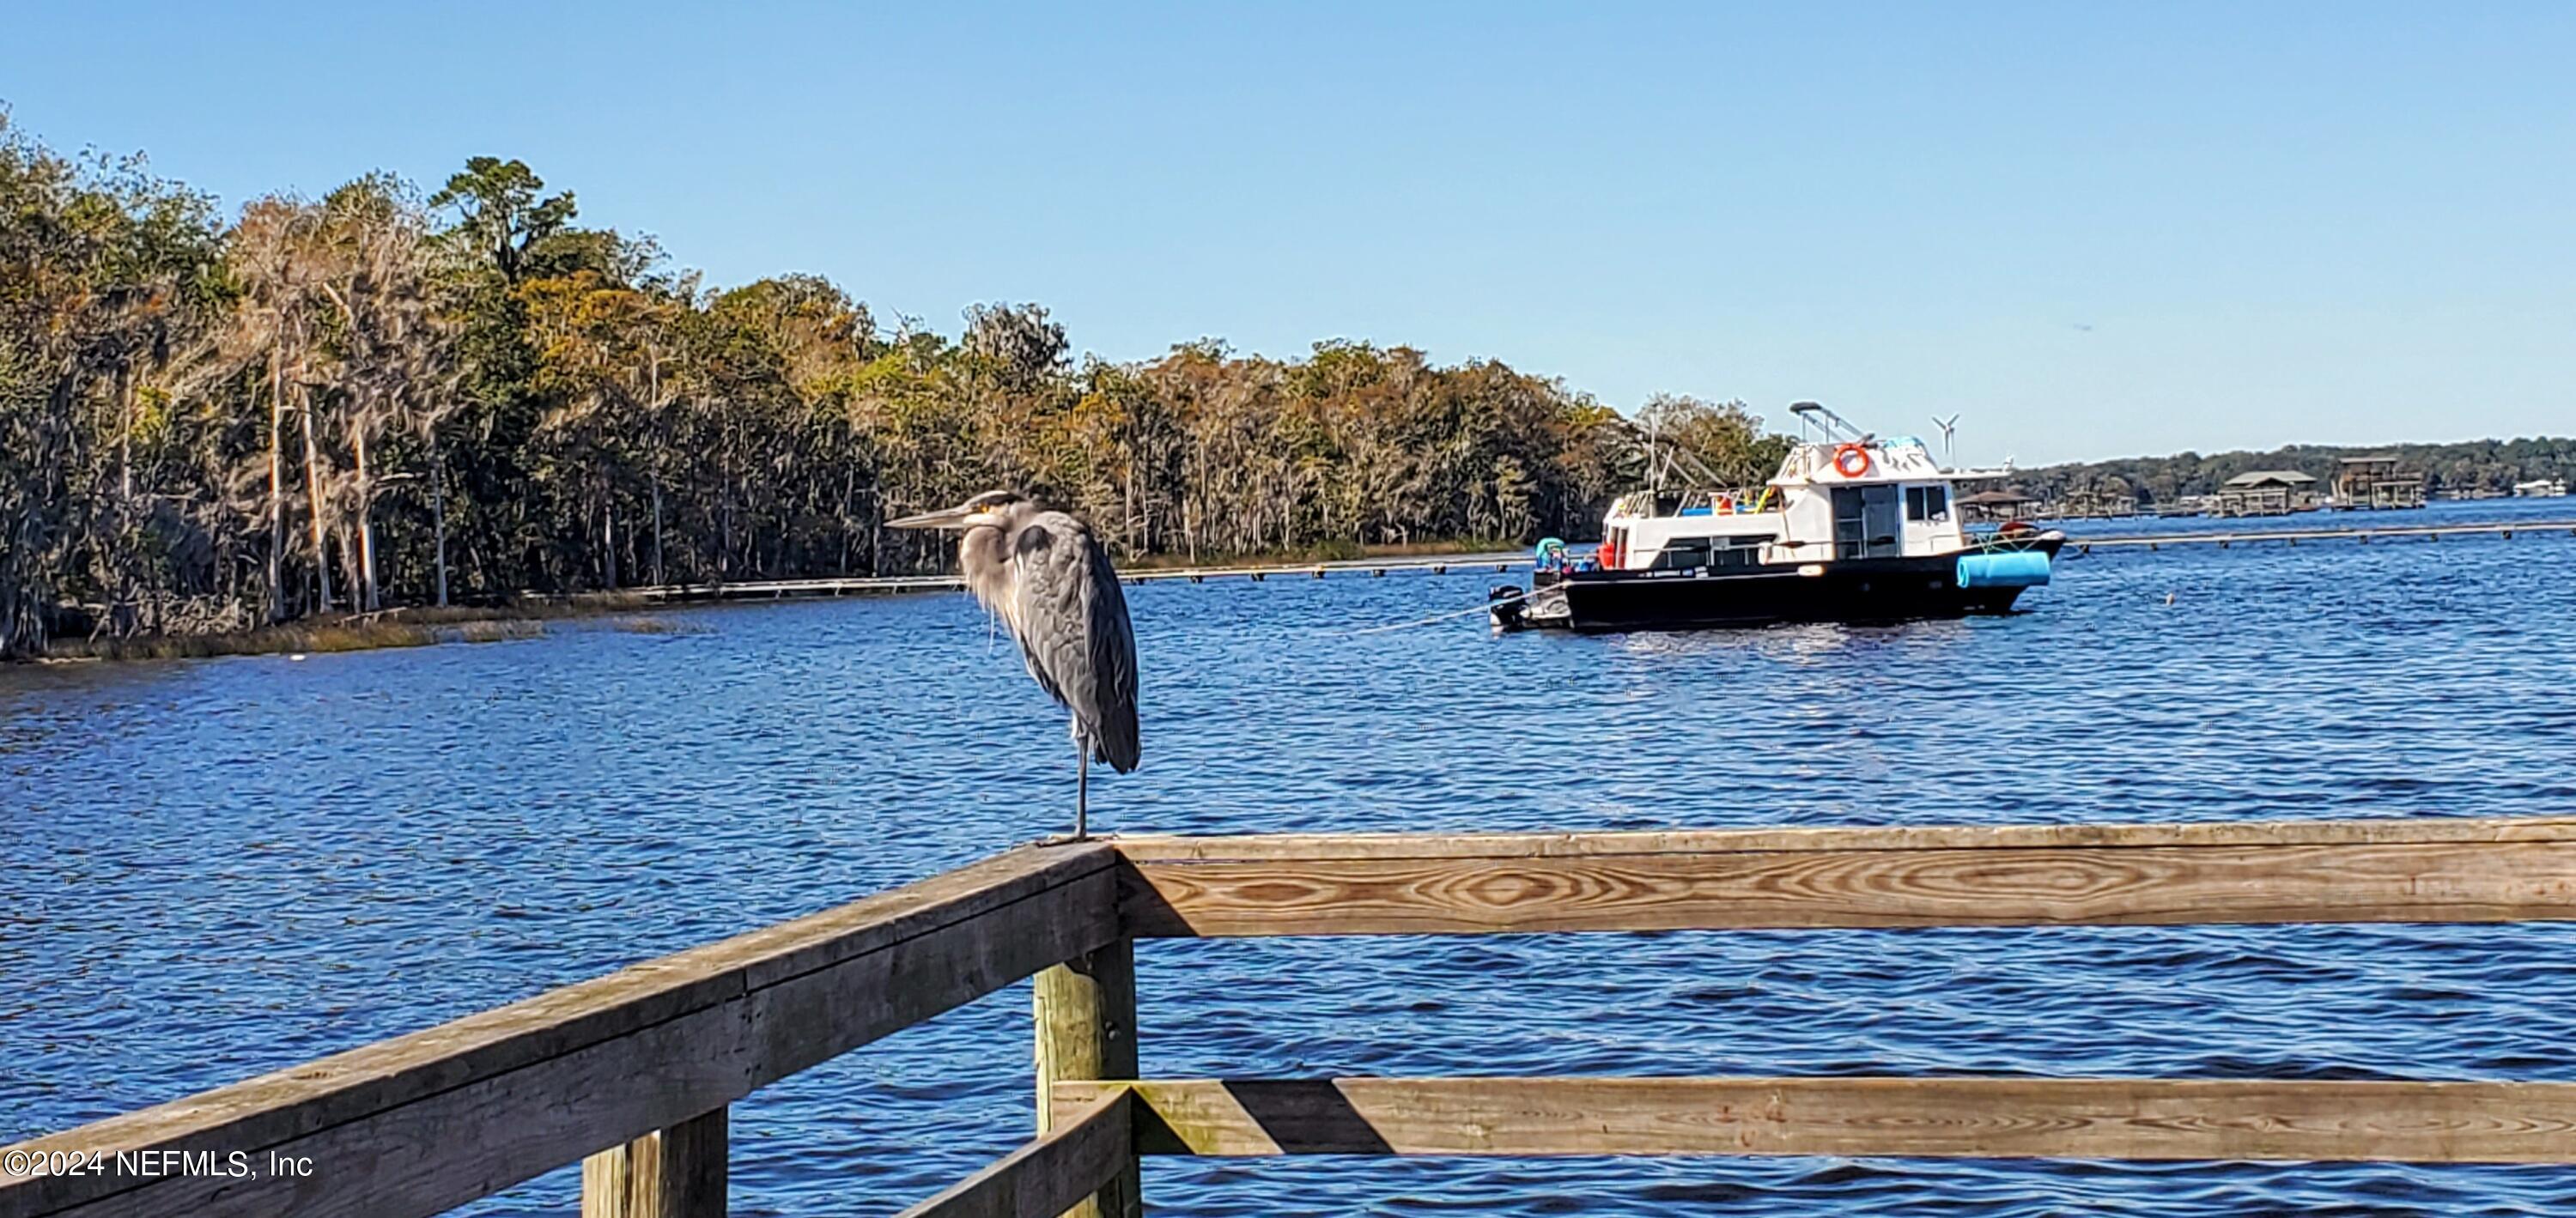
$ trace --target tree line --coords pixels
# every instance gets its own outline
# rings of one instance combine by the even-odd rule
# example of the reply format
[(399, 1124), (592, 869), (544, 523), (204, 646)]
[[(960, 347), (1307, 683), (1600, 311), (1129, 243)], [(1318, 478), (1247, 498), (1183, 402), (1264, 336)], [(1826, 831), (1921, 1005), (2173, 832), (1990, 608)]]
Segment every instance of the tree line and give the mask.
[[(1083, 514), (1120, 554), (1189, 556), (1589, 533), (1606, 501), (1648, 468), (1635, 426), (1590, 396), (1491, 359), (1436, 366), (1419, 350), (1331, 340), (1296, 359), (1264, 358), (1203, 338), (1141, 363), (1075, 357), (1064, 328), (1037, 304), (976, 305), (953, 340), (905, 316), (887, 323), (829, 279), (789, 274), (722, 289), (673, 269), (652, 241), (580, 224), (576, 201), (518, 161), (478, 156), (431, 193), (384, 173), (360, 177), (319, 198), (272, 194), (225, 214), (208, 195), (151, 174), (140, 158), (65, 157), (14, 126), (0, 109), (0, 655), (28, 656), (59, 631), (106, 637), (241, 630), (308, 616), (670, 583), (921, 571), (945, 559), (939, 540), (881, 528), (887, 518), (1009, 486)], [(1739, 404), (1660, 396), (1645, 414), (1735, 476), (1760, 479), (1779, 450)]]

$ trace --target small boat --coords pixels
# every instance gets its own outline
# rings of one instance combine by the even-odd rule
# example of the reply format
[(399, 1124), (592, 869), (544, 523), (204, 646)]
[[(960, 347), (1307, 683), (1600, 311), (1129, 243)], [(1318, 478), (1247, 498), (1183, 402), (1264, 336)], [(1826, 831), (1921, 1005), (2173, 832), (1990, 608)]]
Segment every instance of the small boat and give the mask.
[(1761, 625), (1785, 622), (1875, 622), (2005, 613), (2026, 589), (2047, 584), (2066, 535), (2013, 520), (1985, 530), (1968, 528), (1954, 488), (1961, 482), (1999, 480), (2007, 470), (1947, 470), (1918, 438), (1866, 435), (1814, 402), (1793, 405), (1812, 436), (1790, 450), (1776, 475), (1758, 489), (1643, 490), (1619, 497), (1606, 515), (1603, 542), (1587, 560), (1556, 541), (1543, 542), (1530, 588), (1495, 587), (1489, 615), (1500, 630), (1557, 629), (1591, 632)]

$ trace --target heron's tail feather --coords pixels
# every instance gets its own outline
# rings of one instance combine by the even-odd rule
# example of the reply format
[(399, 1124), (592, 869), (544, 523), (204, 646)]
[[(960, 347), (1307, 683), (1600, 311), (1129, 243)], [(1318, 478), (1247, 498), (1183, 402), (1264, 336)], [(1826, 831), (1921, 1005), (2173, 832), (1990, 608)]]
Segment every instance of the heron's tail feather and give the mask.
[(1131, 772), (1140, 764), (1141, 754), (1138, 723), (1133, 708), (1128, 707), (1123, 714), (1115, 711), (1085, 743), (1094, 757), (1108, 764), (1121, 773)]

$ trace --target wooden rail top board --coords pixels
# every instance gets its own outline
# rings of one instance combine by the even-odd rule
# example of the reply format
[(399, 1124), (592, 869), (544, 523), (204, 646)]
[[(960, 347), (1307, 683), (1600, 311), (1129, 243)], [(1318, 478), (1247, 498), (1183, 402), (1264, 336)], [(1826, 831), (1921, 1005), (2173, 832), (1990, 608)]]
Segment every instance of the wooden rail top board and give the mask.
[(2576, 917), (2576, 819), (2426, 819), (2185, 824), (1801, 828), (1554, 834), (1376, 834), (1118, 838), (1124, 924), (1137, 937), (1871, 927), (2323, 922), (2564, 920)]
[(1113, 851), (1098, 843), (1014, 850), (904, 888), (657, 960), (433, 1028), (20, 1145), (17, 1151), (101, 1153), (164, 1151), (309, 1157), (316, 1171), (306, 1178), (101, 1173), (0, 1176), (0, 1218), (52, 1215), (299, 1215), (383, 1218), (433, 1214), (722, 1106), (761, 1086), (1115, 940)]
[(2334, 820), (2240, 820), (2181, 823), (2092, 822), (1988, 825), (1873, 824), (1580, 832), (1468, 833), (1363, 832), (1232, 835), (1120, 835), (1103, 839), (1131, 862), (1245, 861), (1267, 859), (1496, 858), (1862, 849), (1961, 849), (2047, 847), (2113, 848), (2162, 846), (2404, 844), (2412, 843), (2576, 840), (2576, 816), (2480, 818), (2422, 816)]
[(1057, 1082), (1050, 1095), (1059, 1114), (1087, 1110), (1120, 1091), (1136, 1098), (1138, 1154), (1216, 1156), (1304, 1154), (1421, 1155), (1734, 1155), (2545, 1163), (2576, 1163), (2576, 1083), (2006, 1078), (1529, 1078), (1525, 1077)]

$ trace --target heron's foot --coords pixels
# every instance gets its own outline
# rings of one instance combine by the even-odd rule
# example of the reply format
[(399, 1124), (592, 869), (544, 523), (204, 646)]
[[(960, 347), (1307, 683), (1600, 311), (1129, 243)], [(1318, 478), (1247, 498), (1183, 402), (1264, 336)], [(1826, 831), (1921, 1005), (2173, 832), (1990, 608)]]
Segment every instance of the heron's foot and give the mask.
[(1070, 833), (1047, 836), (1039, 840), (1038, 845), (1049, 847), (1084, 844), (1103, 840), (1103, 835), (1084, 833)]

